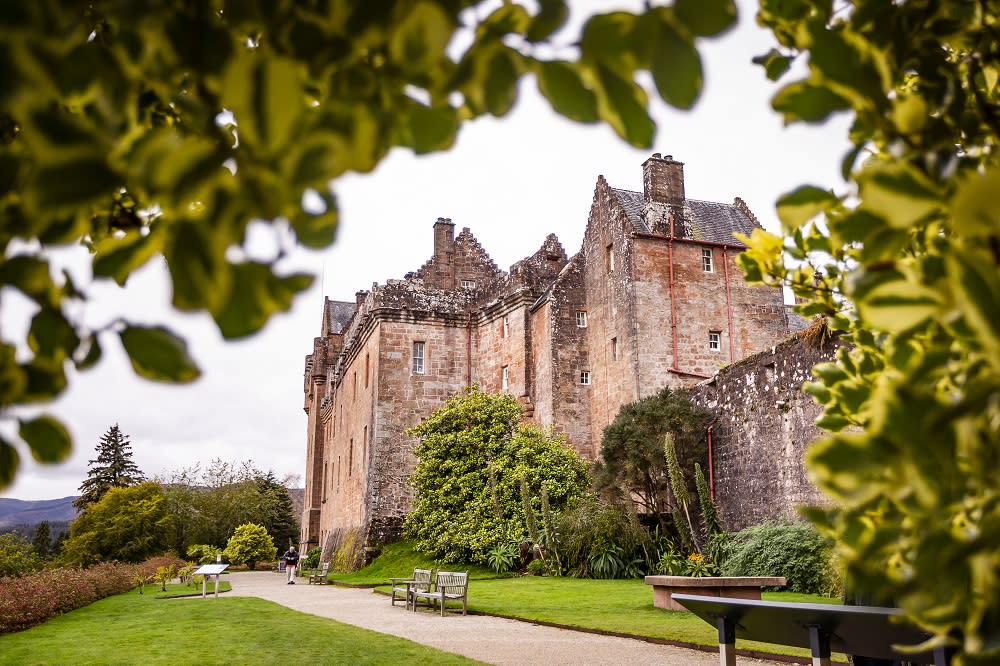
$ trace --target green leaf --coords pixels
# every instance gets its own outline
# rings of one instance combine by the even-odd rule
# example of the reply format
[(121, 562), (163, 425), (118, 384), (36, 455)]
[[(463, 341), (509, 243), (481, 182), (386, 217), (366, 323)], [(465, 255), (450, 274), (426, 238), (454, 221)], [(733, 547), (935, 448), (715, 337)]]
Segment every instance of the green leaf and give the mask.
[(564, 24), (569, 15), (569, 10), (564, 0), (539, 0), (540, 11), (532, 20), (525, 33), (525, 38), (530, 42), (538, 42), (544, 40), (550, 36)]
[(596, 95), (586, 87), (575, 63), (560, 61), (536, 61), (535, 71), (539, 90), (551, 104), (554, 110), (572, 120), (584, 123), (591, 123), (599, 120)]
[(0, 347), (0, 406), (10, 405), (19, 399), (26, 386), (27, 381), (26, 374), (16, 361), (16, 349), (13, 345), (2, 343)]
[(96, 334), (90, 334), (84, 340), (84, 348), (87, 352), (82, 355), (82, 359), (79, 354), (74, 360), (78, 370), (85, 370), (95, 365), (100, 359), (102, 354), (102, 350)]
[(819, 74), (824, 84), (833, 85), (842, 96), (850, 96), (856, 108), (883, 107), (886, 103), (886, 90), (889, 84), (884, 78), (879, 66), (880, 54), (869, 41), (846, 30), (832, 30), (822, 23), (814, 22), (809, 24), (813, 41), (810, 50), (810, 69)]
[(1000, 201), (996, 195), (1000, 190), (1000, 169), (993, 168), (977, 174), (959, 183), (951, 203), (952, 226), (957, 233), (975, 237), (996, 236), (1000, 230)]
[(777, 50), (772, 48), (768, 53), (759, 56), (755, 56), (751, 61), (755, 64), (761, 65), (765, 70), (767, 78), (772, 81), (777, 81), (790, 67), (793, 58), (782, 54)]
[(951, 252), (945, 256), (948, 278), (956, 304), (973, 333), (980, 348), (984, 350), (995, 370), (1000, 369), (1000, 278), (995, 261), (981, 253), (967, 250)]
[(300, 207), (290, 218), (290, 222), (300, 243), (308, 247), (318, 249), (329, 247), (334, 241), (338, 227), (338, 212), (335, 199), (331, 194), (319, 194), (325, 203), (325, 209), (321, 211), (311, 212)]
[(0, 489), (4, 489), (13, 482), (19, 465), (19, 456), (16, 449), (5, 439), (0, 436)]
[(274, 276), (269, 265), (253, 262), (248, 262), (231, 266), (233, 288), (229, 298), (224, 301), (220, 307), (211, 312), (223, 336), (227, 339), (244, 337), (258, 331), (265, 325), (272, 314), (289, 309), (295, 294), (309, 287), (313, 280), (312, 276), (297, 274), (285, 277)]
[(627, 12), (615, 12), (607, 14), (592, 16), (584, 26), (580, 45), (581, 51), (581, 61), (588, 63), (600, 70), (600, 66), (613, 70), (620, 76), (630, 75), (639, 65), (632, 45), (633, 35), (636, 25), (636, 16)]
[(158, 233), (151, 233), (144, 235), (132, 233), (120, 238), (108, 237), (98, 243), (94, 249), (93, 270), (94, 277), (112, 277), (120, 286), (124, 286), (130, 274), (162, 251), (162, 235)]
[(734, 0), (677, 0), (674, 5), (674, 13), (680, 21), (693, 35), (702, 36), (716, 35), (730, 28), (736, 23), (737, 9)]
[(512, 3), (505, 3), (495, 10), (476, 27), (477, 38), (482, 39), (487, 36), (499, 38), (511, 33), (520, 34), (524, 33), (532, 19), (526, 8), (520, 4)]
[(79, 208), (102, 199), (110, 201), (112, 193), (122, 184), (122, 179), (107, 163), (105, 158), (93, 156), (68, 157), (64, 162), (42, 166), (36, 171), (34, 187), (28, 190), (32, 196), (32, 204), (38, 209), (45, 210), (47, 214), (57, 215), (77, 212)]
[(44, 463), (53, 463), (63, 461), (70, 455), (72, 447), (71, 437), (63, 424), (49, 416), (44, 415), (28, 421), (20, 420), (19, 435), (28, 445), (35, 460)]
[(401, 113), (400, 122), (401, 143), (412, 147), (415, 153), (420, 154), (449, 149), (453, 144), (459, 127), (459, 120), (457, 112), (452, 107), (429, 107), (414, 103)]
[(224, 298), (229, 289), (229, 274), (226, 269), (225, 250), (220, 238), (204, 224), (182, 220), (172, 225), (170, 231), (172, 236), (165, 247), (164, 254), (171, 274), (173, 286), (173, 305), (180, 310), (197, 310), (211, 307)]
[(518, 66), (521, 56), (505, 46), (500, 46), (488, 61), (488, 71), (484, 91), (484, 101), (486, 110), (493, 115), (499, 117), (507, 114), (517, 99), (518, 87), (518, 82), (521, 72)]
[(60, 310), (48, 307), (44, 307), (33, 317), (28, 336), (29, 346), (36, 355), (53, 358), (58, 360), (71, 357), (80, 342), (75, 330)]
[(700, 57), (693, 43), (666, 21), (659, 21), (657, 40), (653, 49), (652, 63), (650, 68), (658, 91), (662, 99), (678, 109), (689, 109), (693, 106), (701, 91), (703, 80), (702, 67)]
[(647, 112), (647, 98), (642, 88), (633, 82), (622, 79), (613, 71), (599, 64), (596, 69), (602, 94), (599, 98), (599, 111), (602, 117), (615, 131), (623, 139), (633, 146), (648, 148), (651, 144), (656, 127)]
[(199, 378), (200, 372), (187, 350), (186, 342), (164, 327), (146, 327), (129, 324), (120, 334), (120, 339), (136, 373), (141, 376), (151, 380), (174, 383), (186, 383)]
[(772, 107), (782, 115), (786, 125), (798, 121), (803, 121), (809, 123), (822, 123), (834, 112), (849, 109), (850, 105), (846, 100), (825, 86), (815, 84), (804, 81), (798, 81), (785, 86), (772, 98)]
[(241, 144), (247, 144), (266, 154), (278, 154), (289, 144), (305, 110), (306, 97), (303, 85), (303, 72), (300, 64), (292, 60), (272, 55), (266, 55), (260, 50), (253, 51), (240, 49), (230, 63), (225, 75), (223, 105), (233, 113), (237, 124)]
[(48, 262), (30, 255), (16, 255), (0, 263), (0, 284), (6, 284), (14, 287), (36, 302), (43, 304), (51, 303), (55, 292), (55, 288), (50, 275)]
[(418, 1), (395, 28), (390, 36), (388, 45), (391, 61), (407, 72), (428, 72), (443, 58), (454, 29), (453, 20), (436, 3), (425, 1)]
[(786, 230), (796, 229), (833, 205), (837, 204), (840, 200), (831, 192), (815, 186), (804, 185), (787, 194), (781, 196), (777, 201), (776, 208), (778, 216)]
[(906, 279), (896, 271), (867, 272), (863, 283), (857, 284), (850, 295), (855, 301), (864, 326), (892, 333), (901, 333), (940, 315), (942, 307), (942, 298), (937, 290)]
[(26, 380), (23, 393), (19, 397), (20, 402), (29, 402), (50, 401), (65, 390), (67, 383), (62, 360), (48, 359), (44, 357), (37, 357), (21, 366)]
[(897, 229), (910, 229), (914, 224), (928, 216), (940, 211), (944, 197), (941, 189), (926, 176), (914, 167), (901, 160), (869, 162), (857, 177), (862, 207), (877, 214)]

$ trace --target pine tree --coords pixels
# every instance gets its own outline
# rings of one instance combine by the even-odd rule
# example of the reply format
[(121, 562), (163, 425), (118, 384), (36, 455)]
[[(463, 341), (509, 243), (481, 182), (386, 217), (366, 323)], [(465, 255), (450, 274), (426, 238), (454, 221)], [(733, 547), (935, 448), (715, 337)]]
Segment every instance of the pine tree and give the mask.
[(88, 461), (89, 466), (88, 475), (79, 488), (81, 495), (72, 503), (81, 511), (100, 500), (109, 489), (117, 487), (128, 487), (136, 485), (145, 480), (144, 475), (133, 461), (129, 437), (122, 432), (116, 423), (102, 437), (95, 449), (98, 453), (97, 459)]
[(51, 544), (51, 539), (50, 526), (48, 521), (43, 521), (36, 526), (32, 542), (33, 550), (40, 560), (46, 561), (50, 558)]

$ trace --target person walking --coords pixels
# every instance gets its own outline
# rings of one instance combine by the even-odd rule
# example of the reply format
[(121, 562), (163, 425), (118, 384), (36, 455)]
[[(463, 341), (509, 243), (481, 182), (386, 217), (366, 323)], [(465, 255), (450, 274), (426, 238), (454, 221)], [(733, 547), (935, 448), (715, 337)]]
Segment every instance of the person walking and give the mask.
[(288, 550), (282, 557), (285, 563), (286, 571), (288, 575), (288, 579), (287, 584), (291, 585), (295, 583), (295, 574), (298, 562), (299, 562), (299, 555), (294, 546), (290, 546)]

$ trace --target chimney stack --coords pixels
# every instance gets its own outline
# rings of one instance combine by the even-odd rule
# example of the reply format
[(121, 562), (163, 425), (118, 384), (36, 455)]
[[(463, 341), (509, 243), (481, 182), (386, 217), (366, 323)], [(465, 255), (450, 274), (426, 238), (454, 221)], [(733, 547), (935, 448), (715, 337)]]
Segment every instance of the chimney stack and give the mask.
[(433, 257), (434, 273), (434, 286), (439, 288), (454, 289), (454, 224), (450, 218), (439, 217), (434, 226), (434, 253)]
[(685, 205), (684, 164), (673, 159), (672, 155), (667, 155), (663, 158), (659, 153), (655, 153), (643, 163), (644, 198), (647, 204), (652, 202), (666, 204), (675, 207), (681, 208)]

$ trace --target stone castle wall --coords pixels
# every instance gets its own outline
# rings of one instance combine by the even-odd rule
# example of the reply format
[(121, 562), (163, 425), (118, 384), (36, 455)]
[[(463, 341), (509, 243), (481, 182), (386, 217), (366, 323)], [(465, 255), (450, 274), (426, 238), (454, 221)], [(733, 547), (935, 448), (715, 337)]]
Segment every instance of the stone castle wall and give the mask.
[(721, 371), (712, 379), (693, 388), (691, 393), (693, 400), (715, 413), (711, 433), (713, 453), (712, 474), (715, 498), (723, 525), (729, 530), (737, 530), (766, 521), (798, 517), (794, 507), (805, 504), (819, 504), (826, 501), (808, 478), (803, 462), (808, 445), (823, 433), (813, 424), (821, 409), (801, 388), (803, 383), (812, 379), (811, 368), (818, 362), (833, 360), (839, 344), (835, 339), (819, 345), (817, 325), (813, 325), (773, 348), (747, 358)]

